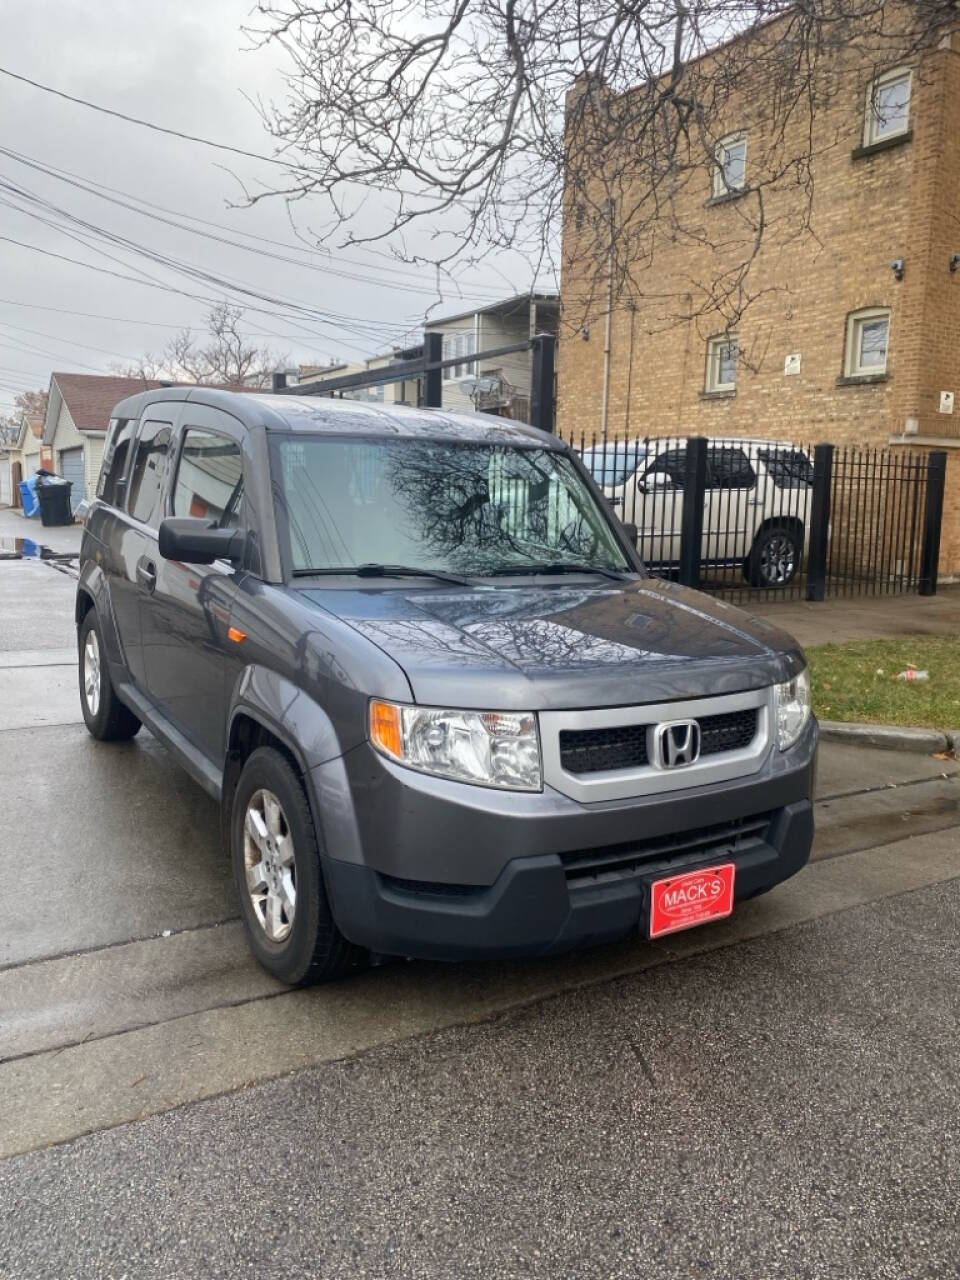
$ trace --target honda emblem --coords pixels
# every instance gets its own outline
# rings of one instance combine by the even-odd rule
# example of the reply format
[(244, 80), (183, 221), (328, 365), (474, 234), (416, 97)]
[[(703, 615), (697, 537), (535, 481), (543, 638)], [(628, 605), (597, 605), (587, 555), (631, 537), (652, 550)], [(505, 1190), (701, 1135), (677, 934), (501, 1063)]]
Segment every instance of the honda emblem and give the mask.
[(687, 767), (695, 763), (699, 759), (701, 743), (700, 725), (694, 720), (681, 720), (657, 725), (654, 736), (655, 746), (655, 764), (662, 769), (673, 769)]

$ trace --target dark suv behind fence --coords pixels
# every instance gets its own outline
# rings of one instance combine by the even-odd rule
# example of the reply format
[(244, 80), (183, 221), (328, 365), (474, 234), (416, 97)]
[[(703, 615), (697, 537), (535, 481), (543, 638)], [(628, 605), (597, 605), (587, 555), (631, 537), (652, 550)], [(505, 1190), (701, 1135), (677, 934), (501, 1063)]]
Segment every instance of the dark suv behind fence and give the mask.
[(114, 410), (98, 492), (85, 524), (76, 610), (83, 717), (98, 739), (130, 738), (145, 724), (221, 805), (223, 834), (251, 947), (267, 969), (291, 983), (342, 974), (373, 952), (448, 959), (558, 951), (636, 933), (653, 938), (720, 917), (799, 870), (810, 855), (816, 730), (803, 655), (789, 636), (686, 587), (651, 578), (589, 472), (563, 443), (534, 429), (488, 417), (315, 399), (170, 388), (133, 397)]

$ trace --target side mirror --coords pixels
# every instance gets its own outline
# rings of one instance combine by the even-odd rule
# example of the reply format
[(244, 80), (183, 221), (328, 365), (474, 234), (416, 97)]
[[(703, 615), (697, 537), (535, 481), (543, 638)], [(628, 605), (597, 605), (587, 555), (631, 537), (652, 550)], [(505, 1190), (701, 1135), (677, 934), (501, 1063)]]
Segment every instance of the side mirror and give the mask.
[(634, 523), (625, 523), (622, 527), (627, 537), (635, 548), (638, 544), (638, 526)]
[(638, 491), (645, 493), (666, 490), (674, 487), (671, 477), (664, 472), (650, 472), (638, 481)]
[(238, 530), (217, 527), (214, 522), (196, 516), (164, 519), (159, 526), (159, 553), (163, 558), (195, 564), (210, 564), (217, 560), (237, 561), (242, 557), (246, 535)]

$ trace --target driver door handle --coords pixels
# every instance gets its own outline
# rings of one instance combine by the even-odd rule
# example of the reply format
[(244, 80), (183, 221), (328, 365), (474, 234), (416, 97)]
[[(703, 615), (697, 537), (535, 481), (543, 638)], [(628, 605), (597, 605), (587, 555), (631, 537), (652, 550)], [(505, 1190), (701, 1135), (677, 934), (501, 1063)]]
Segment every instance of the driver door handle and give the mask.
[(136, 566), (136, 574), (137, 582), (149, 592), (153, 592), (156, 586), (156, 567), (153, 561), (146, 557), (141, 557)]

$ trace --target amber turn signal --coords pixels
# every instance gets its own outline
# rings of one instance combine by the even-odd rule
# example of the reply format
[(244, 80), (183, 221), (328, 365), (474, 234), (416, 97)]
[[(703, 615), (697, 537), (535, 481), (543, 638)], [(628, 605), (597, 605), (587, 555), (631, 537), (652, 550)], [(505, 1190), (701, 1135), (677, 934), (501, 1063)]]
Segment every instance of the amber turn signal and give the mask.
[(247, 634), (243, 631), (235, 627), (231, 626), (228, 631), (228, 636), (229, 640), (235, 643), (242, 643), (247, 638)]
[(373, 745), (398, 761), (403, 759), (403, 738), (400, 708), (393, 704), (378, 700), (372, 700), (370, 704), (370, 735)]

